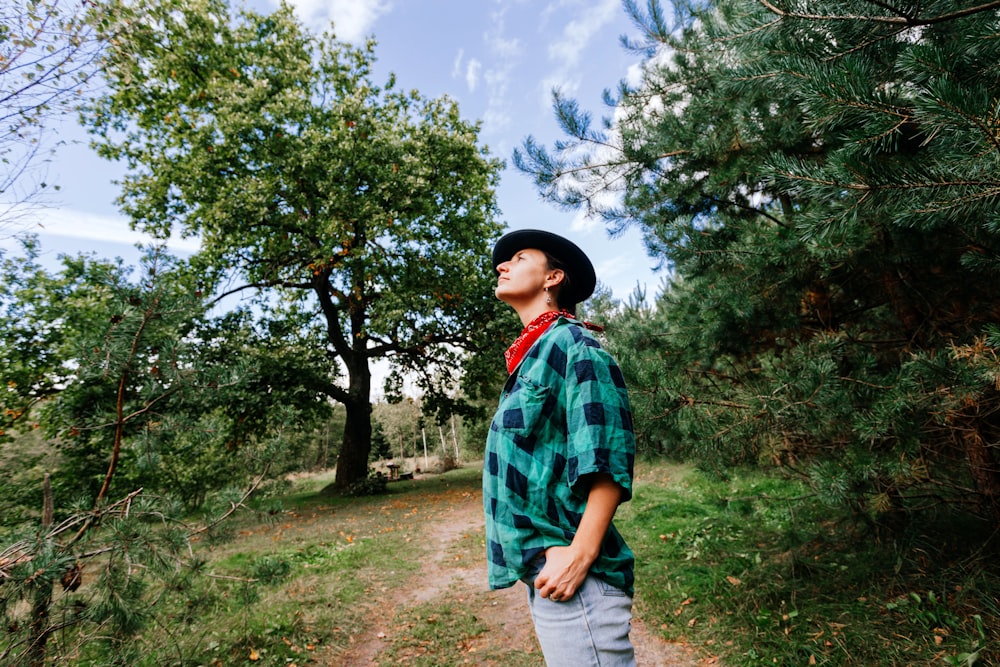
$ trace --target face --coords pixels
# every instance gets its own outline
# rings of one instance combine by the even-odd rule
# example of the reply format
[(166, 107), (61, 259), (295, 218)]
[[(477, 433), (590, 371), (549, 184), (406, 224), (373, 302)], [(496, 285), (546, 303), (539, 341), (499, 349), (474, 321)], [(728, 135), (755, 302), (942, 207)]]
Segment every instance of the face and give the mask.
[(551, 287), (558, 283), (558, 278), (561, 271), (549, 269), (544, 253), (535, 249), (526, 249), (518, 252), (509, 260), (497, 265), (498, 280), (495, 292), (497, 298), (511, 305), (528, 302), (540, 298), (546, 286)]

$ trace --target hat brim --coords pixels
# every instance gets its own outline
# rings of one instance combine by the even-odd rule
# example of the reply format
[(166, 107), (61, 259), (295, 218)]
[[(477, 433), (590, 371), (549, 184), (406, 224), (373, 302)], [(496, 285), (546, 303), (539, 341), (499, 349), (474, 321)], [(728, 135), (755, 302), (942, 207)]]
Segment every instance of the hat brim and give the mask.
[(559, 235), (542, 230), (523, 229), (509, 232), (498, 240), (492, 252), (492, 262), (495, 270), (500, 264), (509, 260), (518, 252), (527, 249), (536, 249), (548, 253), (562, 262), (570, 277), (570, 291), (560, 293), (561, 301), (574, 304), (581, 303), (592, 295), (596, 287), (596, 274), (590, 259), (576, 244)]

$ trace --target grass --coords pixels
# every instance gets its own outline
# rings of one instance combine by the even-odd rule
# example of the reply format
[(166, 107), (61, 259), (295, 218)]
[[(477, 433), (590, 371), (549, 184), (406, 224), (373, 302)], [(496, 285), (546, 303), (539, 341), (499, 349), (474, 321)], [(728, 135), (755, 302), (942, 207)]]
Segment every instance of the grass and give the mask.
[[(280, 500), (284, 509), (276, 512), (273, 497), (260, 503), (270, 510), (239, 516), (228, 522), (219, 538), (196, 542), (194, 567), (179, 574), (155, 595), (158, 619), (140, 638), (142, 650), (128, 658), (128, 665), (290, 666), (341, 664), (354, 648), (356, 640), (368, 632), (372, 619), (384, 615), (395, 589), (412, 577), (431, 550), (421, 534), (422, 524), (480, 489), (478, 469), (466, 468), (414, 483), (392, 484), (388, 495), (365, 498), (328, 498), (317, 493), (326, 480), (307, 479)], [(74, 662), (81, 665), (107, 665), (116, 657), (104, 647), (94, 645), (84, 650)], [(468, 558), (473, 548), (481, 553), (481, 538), (463, 536), (455, 557)], [(423, 612), (447, 620), (449, 628), (455, 613), (444, 610)]]
[[(616, 522), (637, 555), (636, 615), (652, 630), (671, 640), (685, 642), (728, 667), (767, 665), (999, 665), (1000, 562), (986, 546), (984, 526), (961, 516), (928, 516), (920, 525), (893, 535), (879, 534), (817, 502), (794, 483), (748, 471), (720, 481), (684, 465), (640, 464), (634, 498), (620, 509)], [(390, 485), (389, 495), (356, 499), (322, 497), (325, 478), (303, 478), (279, 501), (262, 499), (259, 511), (229, 522), (226, 540), (204, 539), (195, 544), (194, 560), (151, 596), (150, 622), (130, 654), (89, 646), (74, 656), (74, 665), (276, 666), (337, 665), (371, 639), (373, 622), (386, 628), (371, 648), (375, 665), (543, 665), (536, 648), (511, 642), (502, 632), (486, 631), (493, 602), (487, 592), (445, 584), (442, 590), (462, 593), (401, 602), (400, 593), (429, 559), (441, 561), (440, 577), (482, 563), (484, 545), (482, 530), (457, 531), (445, 546), (428, 541), (424, 528), (429, 520), (447, 519), (450, 508), (479, 498), (479, 468), (472, 466), (443, 475)]]
[(953, 517), (931, 517), (908, 533), (881, 537), (849, 517), (839, 516), (789, 481), (750, 473), (714, 481), (691, 468), (657, 465), (642, 468), (633, 501), (621, 509), (617, 523), (637, 554), (637, 614), (671, 639), (688, 641), (719, 657), (724, 665), (987, 665), (1000, 658), (997, 648), (999, 569), (994, 556), (976, 551), (983, 545), (984, 526), (968, 521), (963, 526)]

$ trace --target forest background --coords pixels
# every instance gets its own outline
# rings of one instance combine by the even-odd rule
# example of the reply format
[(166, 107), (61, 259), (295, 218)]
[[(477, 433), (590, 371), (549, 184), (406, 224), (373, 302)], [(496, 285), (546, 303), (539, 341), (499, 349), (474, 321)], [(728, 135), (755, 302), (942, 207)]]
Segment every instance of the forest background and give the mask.
[[(153, 243), (137, 266), (95, 257), (66, 257), (57, 271), (39, 265), (37, 241), (25, 235), (20, 252), (4, 254), (0, 350), (3, 366), (1, 601), (11, 632), (2, 657), (42, 665), (55, 630), (72, 627), (122, 657), (148, 616), (135, 611), (183, 560), (193, 536), (210, 532), (252, 496), (278, 493), (287, 473), (337, 463), (330, 493), (363, 494), (384, 490), (384, 479), (369, 474), (372, 459), (417, 453), (417, 431), (472, 456), (481, 451), (501, 351), (518, 326), (492, 299), (488, 249), (502, 231), (493, 197), (500, 162), (478, 145), (478, 125), (462, 119), (455, 103), (371, 80), (372, 43), (358, 47), (310, 34), (287, 7), (266, 16), (214, 0), (70, 5), (27, 0), (13, 4), (3, 30), (5, 195), (30, 192), (39, 134), (61, 109), (77, 110), (102, 156), (128, 164), (120, 205), (135, 226), (162, 240), (176, 232), (200, 238), (202, 250), (181, 261)], [(551, 202), (601, 215), (611, 236), (636, 228), (673, 278), (651, 301), (641, 292), (622, 303), (601, 292), (585, 306), (586, 316), (606, 324), (606, 344), (620, 361), (633, 393), (640, 456), (688, 461), (720, 480), (746, 469), (774, 476), (824, 506), (846, 544), (877, 543), (899, 572), (942, 567), (933, 623), (969, 641), (941, 658), (968, 665), (987, 657), (999, 622), (994, 560), (1000, 515), (1000, 382), (997, 283), (1000, 3), (722, 2), (622, 4), (641, 35), (624, 45), (645, 56), (642, 77), (608, 90), (606, 116), (597, 120), (570, 97), (553, 100), (565, 137), (550, 148), (528, 136), (511, 158)], [(75, 577), (88, 561), (101, 561), (102, 577), (90, 604), (74, 608)], [(393, 405), (371, 410), (372, 362), (382, 357), (393, 364), (385, 394)], [(246, 306), (219, 313), (213, 306), (235, 292), (254, 296)], [(412, 379), (420, 398), (402, 396), (403, 378)]]

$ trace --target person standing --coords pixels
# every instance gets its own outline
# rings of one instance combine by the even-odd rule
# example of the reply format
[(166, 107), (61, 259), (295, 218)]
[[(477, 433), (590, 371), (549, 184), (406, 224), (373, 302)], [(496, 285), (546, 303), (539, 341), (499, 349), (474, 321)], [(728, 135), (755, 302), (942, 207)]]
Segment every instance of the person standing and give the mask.
[(515, 230), (498, 239), (491, 257), (498, 276), (495, 296), (515, 309), (525, 328), (505, 354), (508, 374), (487, 438), (483, 485), (489, 586), (495, 590), (525, 582), (533, 624), (548, 666), (634, 666), (634, 650), (629, 637), (634, 579), (634, 555), (611, 521), (619, 504), (631, 499), (635, 449), (631, 407), (620, 368), (588, 329), (600, 329), (576, 319), (576, 306), (593, 294), (597, 277), (588, 256), (570, 240), (543, 230)]

